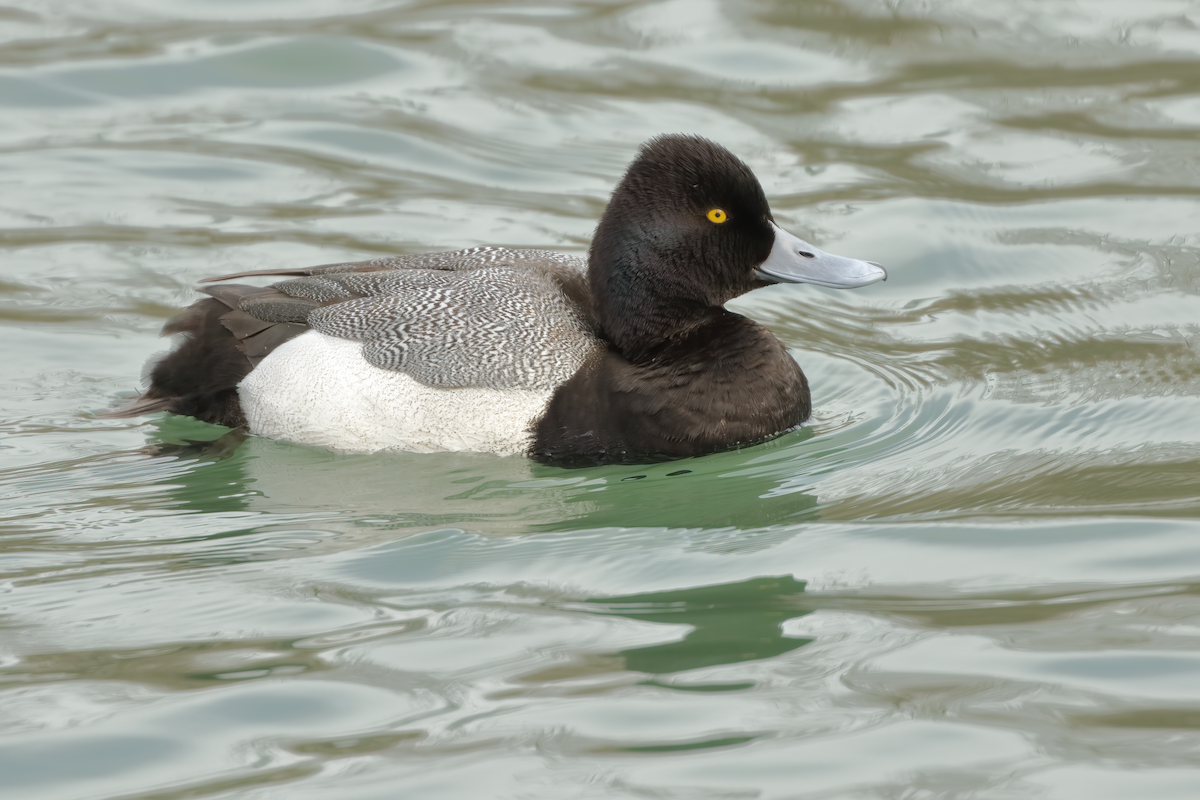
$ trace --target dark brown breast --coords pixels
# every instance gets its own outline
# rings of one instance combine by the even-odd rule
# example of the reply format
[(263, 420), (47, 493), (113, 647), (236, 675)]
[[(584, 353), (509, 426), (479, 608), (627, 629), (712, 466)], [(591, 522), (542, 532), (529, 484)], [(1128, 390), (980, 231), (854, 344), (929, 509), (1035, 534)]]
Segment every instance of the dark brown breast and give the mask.
[(715, 320), (680, 340), (633, 361), (612, 350), (555, 391), (544, 417), (535, 426), (530, 456), (550, 465), (581, 466), (604, 463), (645, 463), (701, 455), (764, 441), (804, 423), (810, 413), (810, 395), (805, 375), (781, 343), (765, 328), (742, 316), (721, 309)]

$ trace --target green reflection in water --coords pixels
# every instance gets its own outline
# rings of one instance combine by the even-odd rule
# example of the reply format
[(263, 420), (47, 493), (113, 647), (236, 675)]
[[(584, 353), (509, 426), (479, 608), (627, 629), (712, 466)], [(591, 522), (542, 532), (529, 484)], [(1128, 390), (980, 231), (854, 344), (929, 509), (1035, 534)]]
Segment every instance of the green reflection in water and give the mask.
[(666, 745), (633, 746), (622, 748), (624, 752), (659, 753), (687, 751), (694, 750), (727, 747), (754, 741), (760, 737), (750, 736), (737, 736), (706, 740), (698, 742), (694, 742)]
[(626, 596), (592, 598), (584, 602), (598, 606), (597, 613), (615, 615), (648, 622), (692, 625), (693, 629), (682, 640), (621, 651), (627, 669), (654, 674), (666, 674), (705, 667), (771, 658), (799, 648), (811, 642), (812, 638), (788, 637), (782, 634), (783, 622), (812, 612), (799, 609), (796, 598), (804, 592), (805, 583), (790, 576), (770, 576), (740, 582)]
[(614, 527), (748, 529), (817, 520), (818, 498), (808, 490), (779, 491), (782, 482), (795, 481), (798, 461), (802, 472), (806, 452), (800, 446), (814, 437), (807, 427), (753, 447), (690, 459), (636, 466), (608, 466), (576, 471), (542, 466), (519, 456), (504, 458), (471, 453), (340, 455), (325, 450), (260, 439), (184, 417), (165, 414), (154, 419), (145, 453), (191, 463), (189, 470), (173, 470), (159, 482), (174, 508), (205, 512), (249, 511), (271, 513), (328, 508), (342, 521), (369, 518), (373, 527), (464, 527), (490, 532), (553, 532)]

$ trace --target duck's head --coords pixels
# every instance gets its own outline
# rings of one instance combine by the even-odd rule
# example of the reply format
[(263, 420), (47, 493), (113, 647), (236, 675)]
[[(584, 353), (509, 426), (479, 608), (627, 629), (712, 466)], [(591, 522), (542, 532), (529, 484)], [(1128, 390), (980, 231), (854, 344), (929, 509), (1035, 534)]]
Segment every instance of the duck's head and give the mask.
[(878, 264), (826, 253), (776, 226), (761, 185), (747, 165), (723, 147), (701, 137), (677, 134), (660, 136), (645, 144), (617, 186), (596, 230), (589, 256), (589, 277), (605, 332), (631, 325), (630, 316), (645, 318), (659, 329), (672, 315), (687, 316), (693, 309), (717, 307), (750, 290), (774, 283), (807, 283), (836, 288), (855, 288), (884, 279), (887, 275)]

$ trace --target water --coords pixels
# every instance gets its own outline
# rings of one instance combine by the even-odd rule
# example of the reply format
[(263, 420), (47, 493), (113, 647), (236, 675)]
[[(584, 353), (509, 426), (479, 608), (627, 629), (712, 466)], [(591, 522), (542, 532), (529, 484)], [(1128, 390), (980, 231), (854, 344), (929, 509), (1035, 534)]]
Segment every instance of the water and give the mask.
[[(0, 377), (0, 795), (27, 800), (397, 798), (1193, 798), (1200, 794), (1200, 333), (1200, 10), (1184, 0), (1002, 3), (743, 0), (643, 2), (183, 2), (8, 0), (0, 9), (0, 307), (6, 358)], [(760, 447), (674, 464), (567, 471), (475, 454), (346, 456), (254, 439), (225, 459), (182, 446), (222, 432), (187, 419), (103, 420), (93, 414), (133, 391), (158, 329), (207, 275), (486, 244), (583, 252), (609, 192), (642, 140), (671, 131), (701, 133), (730, 147), (756, 169), (781, 224), (824, 248), (885, 263), (890, 281), (853, 292), (775, 286), (735, 302), (789, 345), (815, 387), (811, 426)]]

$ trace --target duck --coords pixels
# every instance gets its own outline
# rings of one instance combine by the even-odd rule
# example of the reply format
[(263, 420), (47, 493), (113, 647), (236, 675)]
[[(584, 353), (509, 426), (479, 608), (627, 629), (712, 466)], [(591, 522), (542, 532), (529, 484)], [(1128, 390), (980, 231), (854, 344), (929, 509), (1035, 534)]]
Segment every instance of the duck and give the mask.
[[(761, 184), (747, 165), (723, 146), (700, 136), (668, 133), (643, 143), (600, 216), (586, 259), (546, 250), (482, 247), (289, 269), (257, 270), (204, 279), (201, 298), (165, 324), (162, 334), (176, 336), (176, 346), (149, 368), (149, 388), (108, 415), (130, 417), (165, 411), (275, 439), (347, 453), (468, 451), (525, 456), (549, 465), (645, 464), (693, 457), (758, 444), (800, 427), (811, 416), (811, 391), (802, 369), (783, 344), (763, 325), (725, 308), (727, 302), (750, 291), (782, 282), (855, 289), (887, 278), (880, 264), (823, 252), (776, 224)], [(284, 279), (267, 286), (227, 282), (267, 276)]]

